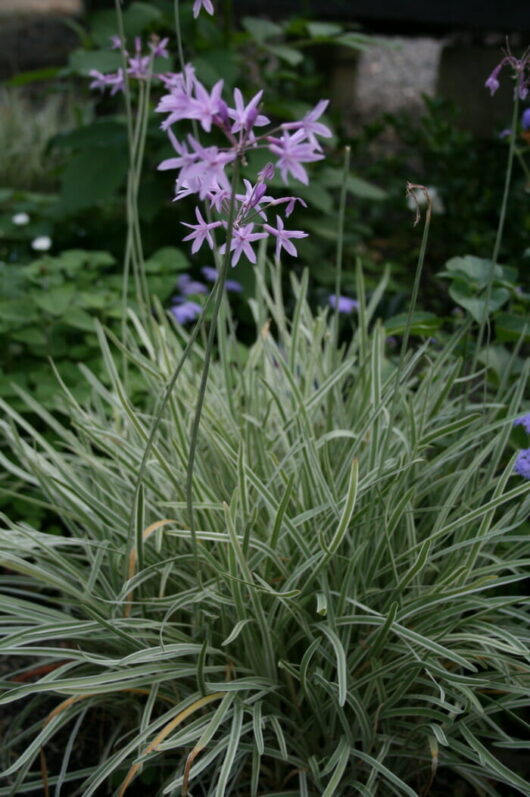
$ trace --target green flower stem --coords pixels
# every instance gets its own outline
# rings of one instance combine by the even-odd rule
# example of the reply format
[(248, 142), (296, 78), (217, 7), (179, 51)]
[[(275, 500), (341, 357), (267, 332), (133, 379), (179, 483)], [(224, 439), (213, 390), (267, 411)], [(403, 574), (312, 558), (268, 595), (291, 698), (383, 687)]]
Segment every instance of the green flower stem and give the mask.
[[(408, 310), (406, 323), (402, 340), (398, 364), (395, 377), (395, 389), (390, 405), (388, 423), (383, 437), (382, 450), (386, 450), (391, 432), (397, 409), (400, 394), (399, 387), (400, 378), (408, 348), (413, 314), (416, 306), (428, 241), (432, 211), (431, 200), (427, 190), (421, 186), (413, 186), (413, 188), (419, 188), (423, 190), (427, 200), (427, 206), (423, 233), (417, 263), (411, 298)], [(382, 469), (384, 462), (384, 457), (380, 457), (380, 466)]]
[(194, 345), (197, 338), (204, 328), (206, 314), (210, 307), (216, 294), (213, 289), (207, 298), (202, 312), (190, 335), (177, 365), (165, 390), (161, 404), (153, 423), (145, 446), (139, 468), (136, 477), (134, 488), (134, 498), (129, 523), (131, 534), (131, 539), (134, 540), (135, 518), (135, 508), (138, 503), (138, 499), (148, 461), (158, 429), (167, 407), (174, 387), (185, 363)]
[[(131, 98), (129, 77), (127, 71), (127, 61), (125, 51), (125, 34), (121, 4), (120, 0), (115, 0), (115, 4), (118, 32), (121, 42), (120, 52), (122, 60), (122, 67), (124, 74), (124, 95), (129, 155), (129, 171), (127, 179), (127, 233), (124, 260), (122, 287), (121, 337), (124, 344), (126, 337), (128, 295), (132, 252), (132, 236), (130, 230), (130, 210), (129, 189), (131, 181), (130, 172), (131, 168), (134, 136)], [(122, 367), (125, 381), (127, 373), (127, 360), (124, 354)]]
[(497, 263), (503, 235), (514, 159), (516, 152), (516, 133), (519, 109), (519, 97), (517, 91), (515, 91), (511, 124), (507, 165), (498, 226), (488, 276), (484, 307), (476, 344), (471, 371), (472, 373), (476, 370), (478, 358), (482, 344), (485, 330), (487, 330), (486, 345), (489, 344), (491, 329), (489, 319), (489, 310), (495, 270)]
[[(341, 290), (343, 258), (344, 227), (347, 190), (347, 184), (350, 168), (351, 146), (346, 146), (344, 150), (343, 175), (339, 203), (339, 213), (336, 256), (335, 277), (335, 301), (333, 333), (335, 344), (332, 356), (338, 359), (339, 353), (338, 349), (339, 343), (340, 313), (339, 315), (339, 298)], [(331, 390), (327, 404), (327, 429), (332, 430), (333, 402), (333, 392)]]
[(185, 63), (182, 39), (182, 34), (180, 22), (180, 10), (179, 8), (180, 4), (179, 0), (174, 0), (174, 6), (175, 28), (178, 55), (181, 71), (184, 71)]
[(235, 214), (235, 206), (237, 187), (239, 176), (239, 162), (236, 158), (232, 180), (225, 250), (221, 269), (212, 294), (215, 290), (215, 300), (206, 347), (196, 408), (190, 436), (190, 445), (186, 479), (186, 500), (189, 525), (197, 575), (200, 584), (201, 578), (198, 556), (197, 539), (194, 516), (193, 497), (193, 474), (198, 435), (208, 376), (217, 327), (217, 321), (224, 294), (224, 287), (230, 263), (231, 254), (230, 249), (232, 239)]
[(351, 147), (347, 145), (344, 150), (343, 177), (342, 181), (339, 205), (339, 217), (336, 258), (335, 281), (335, 307), (334, 320), (336, 345), (338, 345), (339, 333), (339, 297), (341, 289), (343, 258), (344, 228), (347, 191), (347, 183), (350, 169)]
[(124, 83), (125, 89), (124, 93), (126, 112), (127, 130), (128, 136), (129, 150), (132, 151), (133, 145), (133, 121), (131, 101), (129, 77), (127, 71), (127, 60), (125, 52), (125, 33), (123, 19), (123, 15), (121, 7), (121, 0), (115, 0), (115, 5), (118, 29), (118, 34), (120, 38), (121, 42), (120, 52), (122, 60), (122, 67), (124, 74)]
[[(124, 92), (129, 152), (129, 168), (127, 180), (126, 205), (127, 215), (127, 231), (122, 286), (122, 340), (125, 341), (127, 324), (127, 310), (130, 274), (132, 263), (138, 302), (141, 308), (145, 310), (146, 318), (150, 317), (149, 308), (149, 295), (145, 271), (138, 207), (138, 194), (145, 149), (146, 134), (148, 121), (150, 90), (152, 79), (152, 60), (145, 83), (140, 83), (138, 108), (134, 119), (125, 48), (125, 34), (120, 0), (115, 0), (119, 36), (122, 43), (121, 52), (124, 75)], [(126, 375), (127, 366), (124, 358), (123, 368)]]
[(134, 174), (134, 224), (137, 261), (137, 266), (140, 288), (144, 305), (147, 309), (147, 317), (151, 318), (149, 293), (145, 271), (145, 266), (138, 208), (138, 199), (142, 169), (144, 160), (150, 105), (149, 106), (153, 63), (151, 59), (145, 84), (141, 84), (140, 103), (138, 123), (139, 132), (136, 150), (136, 160)]

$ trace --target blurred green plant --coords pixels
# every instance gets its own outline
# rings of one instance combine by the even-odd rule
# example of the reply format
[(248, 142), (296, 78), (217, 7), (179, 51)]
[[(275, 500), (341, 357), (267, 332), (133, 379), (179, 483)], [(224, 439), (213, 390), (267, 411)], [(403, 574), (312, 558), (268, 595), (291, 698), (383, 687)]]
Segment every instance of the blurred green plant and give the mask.
[(20, 86), (5, 86), (0, 88), (0, 151), (3, 155), (0, 159), (0, 186), (13, 189), (39, 191), (52, 190), (57, 187), (58, 179), (57, 173), (64, 160), (58, 150), (50, 150), (49, 145), (54, 136), (89, 118), (92, 102), (85, 96), (82, 109), (80, 101), (73, 90), (54, 94), (48, 90), (39, 96)]
[[(442, 98), (425, 98), (425, 112), (418, 118), (405, 114), (386, 115), (368, 126), (352, 142), (352, 159), (355, 167), (363, 163), (363, 175), (384, 185), (388, 195), (388, 202), (351, 209), (352, 223), (365, 224), (365, 234), (359, 251), (370, 274), (378, 271), (381, 261), (392, 264), (392, 287), (401, 293), (402, 301), (406, 302), (411, 257), (417, 248), (415, 235), (406, 220), (404, 180), (409, 179), (435, 189), (436, 205), (420, 302), (423, 308), (443, 317), (451, 312), (450, 297), (440, 291), (436, 274), (452, 256), (469, 253), (479, 258), (490, 258), (494, 247), (506, 167), (506, 139), (477, 136), (459, 127), (458, 107)], [(509, 226), (503, 238), (499, 257), (501, 262), (518, 269), (521, 288), (530, 293), (530, 279), (523, 260), (530, 235), (530, 216), (528, 212), (527, 174), (516, 162), (509, 201)]]
[[(96, 320), (113, 329), (121, 317), (122, 280), (113, 257), (105, 251), (67, 250), (56, 256), (44, 255), (26, 265), (0, 263), (0, 342), (3, 364), (0, 380), (0, 397), (9, 397), (12, 405), (19, 408), (25, 405), (18, 397), (18, 387), (28, 390), (46, 409), (60, 409), (57, 379), (50, 368), (50, 358), (59, 376), (67, 382), (73, 395), (80, 400), (87, 395), (88, 385), (76, 365), (80, 361), (100, 374), (102, 365), (95, 329)], [(153, 254), (146, 264), (152, 291), (162, 302), (167, 302), (175, 288), (178, 273), (186, 269), (189, 263), (180, 249), (164, 248)], [(129, 305), (135, 307), (134, 296), (130, 295)]]

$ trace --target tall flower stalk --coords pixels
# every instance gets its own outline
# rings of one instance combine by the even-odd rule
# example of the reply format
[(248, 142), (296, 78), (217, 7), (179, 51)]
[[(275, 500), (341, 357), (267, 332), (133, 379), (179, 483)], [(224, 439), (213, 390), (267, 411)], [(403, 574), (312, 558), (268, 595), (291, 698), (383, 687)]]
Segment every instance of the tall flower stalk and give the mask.
[(527, 49), (520, 59), (514, 57), (508, 48), (503, 57), (486, 81), (485, 85), (493, 96), (500, 86), (499, 77), (502, 70), (507, 67), (511, 70), (514, 83), (514, 96), (512, 118), (509, 134), (509, 145), (504, 187), (501, 203), (498, 226), (490, 264), (487, 282), (484, 306), (473, 359), (472, 372), (475, 371), (485, 331), (489, 342), (490, 331), (489, 318), (489, 309), (496, 265), (497, 265), (505, 224), (514, 159), (516, 154), (516, 145), (517, 127), (520, 101), (526, 99), (530, 90), (530, 49)]
[[(134, 263), (139, 300), (149, 313), (147, 287), (144, 281), (143, 258), (137, 208), (137, 199), (143, 158), (151, 82), (154, 75), (167, 90), (159, 100), (156, 111), (166, 115), (161, 126), (167, 133), (175, 155), (159, 164), (159, 171), (176, 171), (174, 202), (193, 195), (203, 204), (195, 209), (195, 222), (180, 222), (189, 230), (182, 240), (191, 242), (192, 254), (196, 254), (206, 244), (213, 254), (218, 274), (210, 300), (213, 305), (197, 404), (192, 424), (186, 482), (186, 499), (194, 558), (198, 562), (193, 500), (193, 472), (203, 404), (229, 267), (244, 261), (255, 264), (257, 259), (254, 247), (258, 241), (274, 241), (274, 257), (278, 264), (284, 251), (291, 256), (298, 255), (294, 241), (307, 236), (304, 231), (286, 229), (285, 222), (298, 202), (305, 207), (305, 202), (297, 196), (276, 197), (267, 193), (277, 168), (284, 183), (291, 177), (307, 185), (309, 180), (305, 165), (322, 159), (324, 155), (318, 139), (330, 137), (332, 132), (320, 119), (329, 102), (323, 99), (300, 120), (276, 125), (263, 134), (260, 129), (270, 126), (270, 121), (261, 111), (262, 91), (258, 91), (247, 103), (239, 87), (234, 89), (232, 106), (223, 97), (223, 81), (219, 80), (210, 91), (199, 81), (191, 64), (185, 63), (180, 26), (179, 0), (175, 0), (175, 19), (180, 72), (153, 75), (153, 57), (142, 56), (140, 40), (135, 40), (135, 56), (129, 57), (125, 49), (121, 10), (116, 0), (120, 37), (113, 37), (113, 44), (120, 47), (123, 55), (123, 67), (111, 76), (92, 73), (94, 88), (110, 88), (111, 92), (125, 90), (131, 160), (127, 197), (129, 223), (124, 278), (124, 302), (127, 292), (129, 261)], [(184, 361), (192, 347), (188, 344), (169, 384), (148, 440), (137, 478), (135, 507), (140, 500), (142, 477), (159, 424)], [(268, 150), (271, 160), (258, 174), (254, 182), (244, 178), (240, 186), (240, 168), (246, 165), (249, 152), (259, 149)], [(131, 78), (139, 79), (139, 110), (135, 127), (132, 121), (132, 108), (127, 89)], [(192, 132), (179, 141), (172, 128), (174, 124), (184, 120), (191, 122)], [(203, 10), (210, 14), (215, 13), (211, 0), (196, 0), (193, 7), (194, 17)], [(224, 134), (225, 147), (201, 141), (215, 129)], [(190, 340), (195, 340), (204, 323), (204, 312), (200, 315)], [(165, 41), (151, 48), (151, 56), (166, 53)], [(134, 524), (135, 508), (131, 515), (131, 529)], [(217, 334), (221, 345), (224, 336)]]

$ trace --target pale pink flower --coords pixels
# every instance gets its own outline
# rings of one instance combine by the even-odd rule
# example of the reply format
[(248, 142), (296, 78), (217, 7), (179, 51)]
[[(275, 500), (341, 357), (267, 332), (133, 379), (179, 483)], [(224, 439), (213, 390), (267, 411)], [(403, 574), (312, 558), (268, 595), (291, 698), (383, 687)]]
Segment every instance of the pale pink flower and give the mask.
[[(244, 226), (238, 227), (234, 227), (229, 250), (234, 252), (231, 262), (233, 268), (239, 261), (241, 254), (245, 254), (251, 263), (256, 263), (256, 255), (252, 248), (252, 243), (257, 240), (267, 237), (267, 233), (263, 232), (259, 233), (253, 233), (254, 224), (251, 223)], [(220, 253), (224, 253), (226, 249), (226, 243), (220, 249)]]
[(332, 137), (332, 133), (330, 129), (322, 123), (317, 121), (324, 112), (329, 104), (329, 100), (320, 100), (313, 109), (309, 112), (299, 122), (286, 123), (282, 125), (282, 130), (303, 130), (305, 136), (312, 145), (319, 149), (320, 145), (315, 136), (328, 137)]
[(190, 100), (190, 114), (187, 118), (197, 119), (206, 132), (210, 132), (213, 120), (217, 116), (222, 113), (224, 102), (220, 99), (224, 81), (220, 80), (215, 84), (210, 95), (201, 83), (195, 80), (195, 98)]
[(200, 210), (196, 207), (195, 212), (198, 223), (197, 225), (181, 222), (181, 224), (190, 228), (194, 231), (185, 237), (184, 236), (183, 241), (193, 240), (192, 253), (195, 254), (206, 240), (211, 249), (215, 246), (211, 232), (214, 229), (222, 225), (220, 221), (208, 223), (202, 216)]
[(280, 138), (270, 138), (269, 150), (279, 158), (277, 164), (280, 170), (282, 179), (287, 182), (289, 172), (297, 179), (304, 184), (308, 185), (308, 176), (306, 171), (301, 164), (316, 161), (321, 159), (325, 156), (320, 152), (316, 152), (313, 145), (305, 141), (305, 131), (299, 130), (292, 135), (285, 131)]
[(236, 153), (232, 151), (223, 151), (215, 146), (204, 148), (190, 135), (188, 139), (194, 151), (196, 158), (194, 162), (187, 166), (182, 168), (177, 183), (178, 189), (183, 181), (188, 184), (190, 188), (194, 185), (198, 186), (198, 192), (201, 199), (220, 190), (230, 191), (230, 184), (224, 170), (226, 165), (236, 158)]
[(196, 19), (203, 8), (208, 14), (213, 15), (214, 13), (214, 8), (211, 0), (195, 0), (193, 7), (193, 15)]
[(297, 256), (298, 253), (294, 245), (290, 240), (292, 238), (298, 239), (307, 237), (307, 233), (300, 231), (289, 231), (284, 229), (284, 223), (280, 216), (276, 215), (277, 229), (267, 224), (262, 225), (265, 230), (276, 238), (275, 257), (276, 261), (279, 261), (282, 248), (284, 249), (293, 256)]
[(233, 133), (241, 131), (248, 131), (255, 126), (263, 126), (270, 123), (270, 120), (265, 116), (258, 113), (258, 105), (264, 92), (261, 89), (250, 101), (246, 107), (241, 92), (238, 88), (234, 88), (234, 96), (235, 108), (228, 108), (228, 116), (235, 120), (231, 128)]

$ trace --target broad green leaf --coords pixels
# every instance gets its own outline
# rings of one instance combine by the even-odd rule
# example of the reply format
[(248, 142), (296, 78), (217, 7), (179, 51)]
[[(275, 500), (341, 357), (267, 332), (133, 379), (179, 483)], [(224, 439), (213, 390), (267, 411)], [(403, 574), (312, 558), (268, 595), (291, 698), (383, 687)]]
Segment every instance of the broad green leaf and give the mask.
[(345, 33), (335, 38), (335, 43), (355, 50), (362, 51), (366, 50), (374, 46), (378, 41), (369, 36), (356, 33)]
[(307, 186), (293, 180), (293, 182), (296, 186), (296, 193), (307, 202), (308, 206), (312, 206), (323, 213), (331, 213), (333, 209), (333, 198), (329, 191), (316, 181), (311, 182), (311, 184)]
[(238, 72), (238, 65), (235, 53), (231, 50), (222, 49), (210, 49), (201, 53), (200, 57), (194, 60), (194, 66), (196, 66), (198, 75), (200, 73), (204, 75), (207, 85), (213, 85), (213, 83), (222, 78), (225, 82), (225, 89), (231, 87), (236, 79)]
[(75, 72), (82, 75), (87, 76), (91, 70), (96, 70), (104, 74), (118, 71), (122, 64), (122, 58), (119, 52), (111, 50), (76, 50), (69, 55), (69, 66)]
[(461, 280), (456, 280), (449, 286), (449, 294), (454, 301), (468, 311), (475, 320), (480, 323), (484, 316), (487, 304), (488, 315), (497, 310), (510, 299), (510, 291), (505, 288), (493, 288), (490, 293), (489, 301), (486, 303), (486, 296), (477, 296), (476, 293), (468, 283)]
[(0, 331), (2, 328), (6, 330), (14, 326), (22, 326), (36, 319), (37, 315), (33, 309), (28, 304), (27, 298), (7, 301), (0, 301)]
[[(480, 352), (478, 360), (489, 368), (491, 368), (500, 378), (510, 366), (511, 360), (511, 355), (506, 347), (498, 345), (490, 346)], [(497, 318), (495, 318), (497, 338), (499, 336), (497, 326)]]
[(11, 336), (13, 339), (31, 346), (46, 347), (48, 340), (43, 330), (37, 327), (27, 327), (29, 328), (19, 330), (12, 333)]
[(322, 38), (327, 39), (336, 36), (342, 32), (342, 26), (336, 23), (322, 22), (307, 23), (307, 28), (309, 35), (313, 38)]
[(125, 180), (128, 167), (128, 156), (125, 148), (109, 147), (108, 149), (102, 148), (95, 154), (89, 151), (83, 151), (71, 159), (62, 177), (61, 198), (60, 204), (65, 213), (72, 214), (112, 197)]
[(388, 195), (386, 191), (379, 187), (361, 178), (351, 175), (347, 179), (347, 190), (352, 194), (361, 198), (379, 201), (387, 198)]
[(288, 46), (279, 44), (267, 44), (266, 46), (267, 50), (292, 66), (297, 66), (304, 60), (304, 56), (300, 51)]
[(90, 124), (78, 127), (71, 131), (56, 135), (52, 140), (53, 147), (68, 148), (90, 148), (92, 147), (127, 146), (127, 132), (125, 124), (114, 119), (99, 119)]
[[(346, 186), (348, 192), (363, 199), (382, 200), (387, 198), (387, 192), (381, 188), (363, 179), (350, 174), (347, 179)], [(324, 169), (321, 179), (324, 185), (335, 188), (341, 188), (343, 180), (343, 171), (337, 168), (328, 167)]]
[(268, 20), (255, 17), (243, 17), (242, 24), (245, 29), (258, 43), (262, 44), (269, 39), (276, 37), (281, 36), (283, 32), (280, 26)]
[[(445, 269), (456, 277), (461, 275), (471, 282), (476, 283), (478, 287), (486, 286), (490, 277), (492, 266), (492, 261), (487, 259), (483, 259), (472, 255), (452, 257), (445, 265)], [(497, 279), (503, 279), (503, 270), (501, 266), (495, 265), (493, 272), (493, 276)]]
[(182, 250), (175, 247), (163, 247), (154, 252), (145, 264), (145, 268), (148, 273), (154, 274), (162, 272), (176, 273), (186, 270), (190, 265), (186, 255)]
[(495, 328), (497, 339), (504, 341), (518, 341), (522, 336), (525, 341), (530, 340), (530, 317), (520, 316), (508, 313), (499, 313), (495, 318)]
[(102, 48), (110, 46), (110, 37), (117, 34), (117, 26), (116, 13), (114, 9), (107, 9), (95, 12), (91, 15), (89, 20), (90, 24), (90, 32), (92, 40)]
[(56, 316), (62, 315), (71, 302), (76, 290), (74, 285), (70, 283), (53, 288), (46, 292), (39, 293), (33, 292), (32, 297), (36, 305), (49, 314)]
[(141, 34), (154, 23), (160, 22), (162, 18), (162, 12), (152, 3), (138, 1), (131, 4), (126, 10), (123, 17), (125, 33), (127, 37), (133, 37)]
[(72, 307), (65, 312), (62, 319), (62, 322), (78, 329), (90, 332), (94, 332), (94, 319), (85, 311), (78, 307)]

